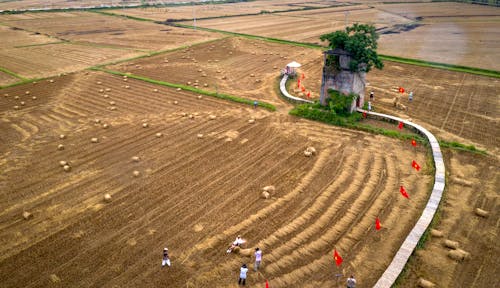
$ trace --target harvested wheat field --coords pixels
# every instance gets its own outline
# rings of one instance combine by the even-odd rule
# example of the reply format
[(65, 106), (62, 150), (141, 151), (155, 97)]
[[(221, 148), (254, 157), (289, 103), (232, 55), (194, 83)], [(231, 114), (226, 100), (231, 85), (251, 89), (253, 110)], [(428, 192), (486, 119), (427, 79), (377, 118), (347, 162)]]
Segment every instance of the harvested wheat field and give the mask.
[[(310, 65), (323, 57), (321, 51), (287, 45), (271, 43), (260, 40), (251, 40), (243, 38), (232, 37), (196, 45), (187, 48), (154, 56), (109, 66), (105, 68), (164, 81), (187, 85), (210, 91), (216, 91), (269, 102), (275, 104), (282, 104), (276, 89), (280, 72), (289, 63), (295, 60), (303, 64), (302, 70), (308, 75), (308, 71), (315, 71), (315, 76), (318, 70)], [(321, 84), (320, 77), (311, 77), (308, 83), (314, 91), (318, 91)], [(317, 92), (313, 92), (313, 97), (319, 97)]]
[[(355, 272), (366, 286), (372, 285), (387, 266), (402, 240), (411, 228), (426, 201), (432, 180), (426, 149), (422, 147), (415, 151), (399, 140), (331, 127), (261, 110), (256, 110), (205, 96), (201, 98), (194, 94), (101, 73), (90, 72), (85, 74), (71, 74), (36, 83), (3, 89), (0, 104), (2, 124), (2, 183), (0, 225), (0, 279), (3, 287), (45, 287), (56, 281), (67, 287), (113, 286), (150, 287), (159, 285), (205, 287), (233, 287), (239, 266), (251, 259), (238, 254), (226, 254), (225, 249), (238, 233), (247, 240), (245, 249), (260, 247), (265, 254), (261, 272), (249, 274), (249, 286), (261, 284), (268, 278), (274, 287), (292, 287), (297, 283), (317, 283), (310, 285), (331, 286), (334, 274)], [(161, 250), (165, 245), (170, 248), (173, 265), (167, 272), (160, 267)], [(345, 257), (342, 269), (336, 269), (331, 256), (334, 247)], [(409, 158), (422, 162), (423, 172), (411, 171)], [(268, 199), (261, 199), (262, 188), (269, 185), (275, 186)], [(410, 200), (403, 198), (398, 191), (399, 185), (405, 185), (411, 196)], [(376, 232), (373, 227), (376, 216), (381, 218), (383, 230)], [(317, 152), (310, 157), (304, 156), (304, 150), (312, 145)], [(378, 247), (377, 257), (372, 256), (374, 244)], [(388, 149), (399, 153), (386, 154)]]
[(330, 1), (320, 0), (305, 1), (287, 0), (272, 0), (263, 1), (258, 1), (242, 2), (219, 4), (212, 4), (208, 3), (204, 5), (177, 6), (167, 7), (154, 7), (110, 10), (110, 12), (118, 14), (160, 21), (177, 20), (192, 20), (195, 16), (197, 19), (204, 18), (241, 15), (246, 14), (257, 14), (263, 11), (271, 12), (275, 12), (291, 10), (297, 10), (307, 8), (319, 8), (328, 7), (339, 4)]
[(30, 31), (49, 35), (61, 40), (66, 40), (76, 42), (81, 42), (108, 46), (118, 48), (138, 49), (154, 51), (175, 48), (181, 43), (185, 45), (217, 38), (220, 37), (217, 33), (211, 33), (207, 32), (176, 28), (148, 22), (138, 21), (117, 17), (88, 12), (61, 12), (57, 13), (29, 13), (9, 15), (0, 15), (0, 21), (11, 27), (16, 27)]
[[(142, 4), (159, 4), (157, 0), (86, 0), (52, 0), (49, 2), (37, 0), (20, 0), (10, 1), (9, 0), (0, 2), (0, 10), (10, 10), (14, 11), (19, 10), (28, 10), (32, 9), (37, 10), (60, 9), (78, 8), (107, 7), (117, 7), (138, 6)], [(161, 0), (161, 4), (167, 4), (178, 3), (178, 0)], [(191, 0), (188, 2), (200, 2), (203, 0)]]

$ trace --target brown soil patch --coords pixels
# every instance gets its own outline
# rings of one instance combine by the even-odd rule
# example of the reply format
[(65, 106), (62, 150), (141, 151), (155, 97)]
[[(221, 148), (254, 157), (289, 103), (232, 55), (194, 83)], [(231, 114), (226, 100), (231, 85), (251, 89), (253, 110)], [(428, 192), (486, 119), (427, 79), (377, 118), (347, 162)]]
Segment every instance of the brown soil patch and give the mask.
[[(47, 286), (56, 278), (63, 286), (156, 286), (163, 285), (205, 287), (232, 287), (241, 261), (251, 261), (238, 255), (224, 253), (236, 234), (242, 234), (247, 241), (245, 249), (260, 247), (265, 252), (261, 272), (249, 274), (249, 285), (262, 285), (268, 278), (274, 287), (293, 287), (298, 283), (316, 283), (320, 286), (332, 284), (331, 272), (358, 275), (368, 287), (377, 280), (417, 218), (427, 198), (432, 179), (424, 147), (413, 151), (408, 143), (305, 121), (236, 104), (185, 92), (100, 73), (64, 75), (47, 81), (4, 89), (6, 93), (20, 96), (28, 90), (39, 98), (29, 103), (15, 111), (10, 98), (0, 98), (1, 125), (6, 141), (1, 148), (2, 183), (7, 187), (0, 196), (1, 281), (5, 287)], [(168, 273), (159, 266), (163, 246), (169, 246), (173, 263)], [(334, 247), (345, 257), (342, 269), (336, 269), (331, 256)], [(262, 187), (271, 184), (277, 187), (270, 199), (261, 199)], [(408, 159), (416, 159), (425, 169), (417, 174), (412, 170)], [(399, 195), (398, 186), (404, 184), (411, 195), (409, 201)], [(302, 153), (308, 146), (314, 146), (319, 154), (308, 158)], [(374, 220), (380, 216), (384, 229), (378, 232), (374, 230)], [(72, 169), (67, 173), (58, 165), (61, 160), (67, 161)], [(23, 210), (34, 214), (30, 221), (22, 218)], [(112, 196), (110, 203), (103, 201), (105, 192)], [(183, 112), (194, 115), (193, 119), (181, 116)], [(109, 101), (114, 101), (116, 110), (110, 110)], [(59, 143), (64, 143), (65, 150), (56, 149)], [(372, 257), (374, 245), (379, 256)], [(132, 156), (140, 156), (140, 161), (133, 161)], [(133, 171), (140, 171), (138, 178), (133, 176)], [(99, 139), (98, 143), (90, 143), (94, 137)], [(111, 125), (107, 129), (101, 128), (104, 123)], [(154, 137), (160, 131), (165, 137)], [(214, 121), (208, 115), (218, 115)], [(206, 135), (199, 140), (198, 133)], [(142, 128), (145, 121), (150, 127)], [(257, 120), (249, 125), (250, 118)], [(225, 141), (230, 136), (236, 140)]]

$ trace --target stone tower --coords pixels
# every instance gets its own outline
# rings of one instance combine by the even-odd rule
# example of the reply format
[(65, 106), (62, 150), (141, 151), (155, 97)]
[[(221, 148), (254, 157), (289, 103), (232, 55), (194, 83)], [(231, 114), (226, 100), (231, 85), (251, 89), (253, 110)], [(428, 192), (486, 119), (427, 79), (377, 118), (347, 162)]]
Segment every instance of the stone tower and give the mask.
[[(322, 81), (320, 96), (320, 102), (323, 106), (327, 104), (327, 99), (329, 98), (328, 89), (336, 90), (343, 94), (348, 95), (352, 93), (360, 96), (353, 100), (350, 109), (351, 113), (355, 111), (357, 107), (363, 107), (364, 103), (364, 95), (366, 79), (366, 72), (354, 72), (350, 71), (349, 66), (351, 55), (342, 49), (337, 48), (333, 50), (324, 51), (324, 63)], [(330, 59), (336, 64), (331, 65), (327, 65), (327, 61), (330, 55)]]

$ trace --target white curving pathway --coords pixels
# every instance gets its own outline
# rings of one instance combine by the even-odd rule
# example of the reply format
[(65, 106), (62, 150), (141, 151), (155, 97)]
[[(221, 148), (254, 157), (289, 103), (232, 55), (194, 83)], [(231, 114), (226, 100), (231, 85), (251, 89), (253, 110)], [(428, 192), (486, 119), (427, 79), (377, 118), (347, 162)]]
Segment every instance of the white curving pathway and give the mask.
[[(392, 286), (400, 274), (421, 238), (429, 226), (436, 212), (442, 197), (445, 186), (445, 166), (439, 144), (435, 136), (422, 126), (401, 118), (381, 113), (371, 112), (358, 108), (357, 111), (361, 113), (365, 112), (369, 115), (380, 117), (403, 123), (416, 129), (427, 138), (430, 144), (432, 152), (435, 168), (435, 177), (433, 189), (429, 199), (419, 219), (405, 240), (388, 267), (376, 283), (374, 287), (379, 288), (388, 288)], [(285, 85), (289, 75), (284, 75), (280, 83), (280, 90), (283, 95), (293, 101), (308, 103), (314, 103), (311, 101), (292, 96), (286, 91)]]

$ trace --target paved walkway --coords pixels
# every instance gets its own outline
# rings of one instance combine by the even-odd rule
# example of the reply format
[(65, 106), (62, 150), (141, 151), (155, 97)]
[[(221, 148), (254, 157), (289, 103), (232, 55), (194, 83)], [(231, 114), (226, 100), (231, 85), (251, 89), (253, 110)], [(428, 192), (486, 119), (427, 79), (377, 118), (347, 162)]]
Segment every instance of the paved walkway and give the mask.
[[(411, 126), (426, 137), (430, 144), (434, 161), (435, 169), (435, 180), (432, 192), (427, 204), (415, 226), (411, 231), (394, 257), (391, 263), (377, 282), (374, 287), (377, 288), (388, 288), (392, 286), (402, 271), (419, 241), (430, 224), (440, 203), (445, 186), (445, 166), (439, 144), (435, 136), (422, 126), (401, 118), (389, 115), (373, 112), (366, 111), (358, 108), (357, 111), (362, 113), (366, 112), (367, 114), (392, 120), (398, 122), (402, 122), (407, 126)], [(293, 101), (308, 103), (314, 103), (311, 101), (292, 96), (286, 91), (285, 85), (289, 75), (284, 75), (280, 83), (280, 90), (283, 95)]]
[(366, 111), (358, 108), (358, 112), (365, 112), (369, 115), (381, 117), (399, 122), (403, 122), (405, 125), (413, 127), (426, 137), (430, 143), (435, 167), (435, 180), (432, 192), (427, 204), (417, 223), (411, 231), (394, 257), (390, 265), (376, 283), (374, 287), (381, 288), (391, 287), (399, 276), (419, 241), (430, 224), (440, 203), (445, 186), (445, 166), (439, 144), (435, 136), (426, 129), (419, 125), (401, 118), (384, 114)]

